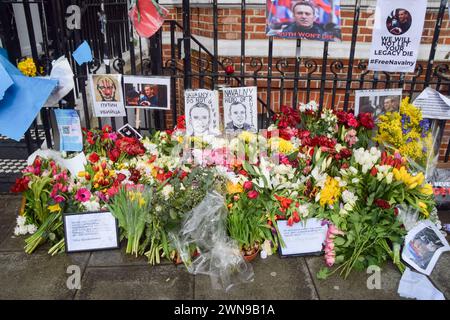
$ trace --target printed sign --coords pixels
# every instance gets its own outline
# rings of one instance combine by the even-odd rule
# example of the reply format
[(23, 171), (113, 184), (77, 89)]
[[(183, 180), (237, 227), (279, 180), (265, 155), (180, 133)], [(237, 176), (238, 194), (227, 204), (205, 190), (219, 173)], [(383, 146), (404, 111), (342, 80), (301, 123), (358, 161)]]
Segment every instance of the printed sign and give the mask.
[(131, 76), (124, 76), (124, 81), (125, 103), (126, 108), (160, 109), (165, 110), (170, 110), (170, 77), (153, 77)]
[(227, 133), (233, 133), (243, 131), (248, 131), (257, 132), (257, 87), (241, 87), (239, 88), (227, 88), (223, 89), (223, 96), (224, 118), (225, 129)]
[(189, 90), (185, 91), (185, 107), (186, 127), (187, 135), (192, 136), (215, 135), (220, 134), (219, 121), (219, 115), (218, 92), (202, 89), (197, 90)]
[(335, 41), (341, 39), (341, 31), (340, 0), (311, 0), (307, 1), (289, 0), (267, 0), (266, 35), (284, 38), (294, 38), (325, 41)]
[(109, 212), (95, 212), (91, 213), (64, 214), (63, 219), (65, 235), (66, 252), (73, 252), (97, 250), (112, 249), (119, 247), (118, 227), (116, 218)]
[(326, 236), (327, 230), (327, 225), (322, 225), (321, 220), (314, 218), (312, 218), (305, 221), (288, 226), (286, 220), (279, 220), (277, 223), (279, 234), (283, 241), (285, 246), (280, 245), (280, 256), (314, 254), (321, 253)]
[(434, 119), (440, 119), (444, 120), (446, 119), (450, 119), (450, 98), (445, 96), (433, 89), (428, 86), (413, 102), (414, 106), (419, 107), (422, 111), (423, 118)]
[(375, 15), (375, 22), (372, 37), (372, 42), (368, 69), (376, 71), (401, 72), (414, 72), (424, 24), (427, 1), (419, 0), (378, 0)]
[(61, 151), (82, 151), (83, 147), (83, 139), (79, 115), (76, 110), (72, 109), (53, 109), (54, 115), (54, 121), (56, 124), (57, 129), (53, 131), (55, 135), (54, 137), (55, 143), (55, 149)]
[(123, 100), (121, 80), (121, 74), (111, 74), (101, 75), (97, 74), (95, 75), (89, 75), (89, 79), (92, 98), (93, 100), (94, 116), (99, 117), (121, 117), (126, 116)]

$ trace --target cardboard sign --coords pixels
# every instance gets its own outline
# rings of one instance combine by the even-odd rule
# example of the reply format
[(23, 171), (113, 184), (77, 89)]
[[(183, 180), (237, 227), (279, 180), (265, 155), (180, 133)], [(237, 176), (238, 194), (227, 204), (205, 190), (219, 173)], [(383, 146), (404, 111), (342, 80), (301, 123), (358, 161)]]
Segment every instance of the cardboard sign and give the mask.
[(223, 88), (223, 96), (224, 118), (225, 129), (227, 133), (233, 133), (243, 131), (257, 132), (257, 87), (241, 87), (239, 88)]
[(423, 118), (434, 119), (441, 119), (443, 120), (450, 119), (450, 99), (433, 89), (428, 87), (423, 91), (422, 91), (418, 97), (414, 100), (413, 104), (422, 110)]
[(119, 233), (117, 219), (109, 212), (93, 212), (91, 213), (86, 213), (64, 214), (63, 218), (65, 237), (66, 252), (72, 252), (89, 251), (111, 249), (119, 248)]
[(185, 90), (185, 110), (187, 134), (189, 136), (193, 136), (216, 135), (220, 134), (219, 117), (219, 113), (218, 92), (204, 89), (200, 89), (196, 90)]

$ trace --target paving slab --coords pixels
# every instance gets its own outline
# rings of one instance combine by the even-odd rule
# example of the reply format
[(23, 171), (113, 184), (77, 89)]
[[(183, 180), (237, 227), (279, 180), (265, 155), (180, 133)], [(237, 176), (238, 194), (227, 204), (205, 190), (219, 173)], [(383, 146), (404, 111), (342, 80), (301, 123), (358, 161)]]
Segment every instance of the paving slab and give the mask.
[(90, 255), (86, 253), (80, 253), (68, 255), (64, 254), (52, 257), (44, 253), (37, 253), (30, 255), (20, 252), (0, 252), (0, 268), (1, 272), (0, 281), (0, 299), (72, 299), (76, 292), (67, 288), (67, 283), (68, 277), (73, 273), (66, 273), (69, 266), (74, 265), (80, 267), (80, 276), (87, 264)]
[(193, 299), (194, 282), (193, 277), (185, 270), (184, 266), (161, 265), (159, 266), (137, 266), (115, 267), (88, 267), (81, 281), (81, 289), (77, 291), (75, 299), (88, 300), (92, 299), (101, 300), (107, 299), (112, 300), (122, 299), (131, 300), (188, 300)]
[[(346, 280), (338, 274), (340, 272), (335, 273), (325, 280), (321, 280), (317, 279), (316, 275), (319, 270), (325, 266), (323, 257), (307, 257), (306, 261), (313, 277), (314, 282), (321, 300), (393, 300), (402, 299), (397, 292), (401, 274), (394, 265), (389, 262), (382, 267), (380, 275), (381, 281), (380, 289), (369, 289), (367, 285), (368, 279), (374, 274), (361, 271), (353, 270)], [(370, 281), (368, 283), (374, 283)]]
[[(147, 256), (136, 256), (125, 253), (126, 247), (126, 243), (122, 241), (120, 249), (109, 250), (99, 251), (92, 252), (92, 255), (88, 265), (91, 267), (120, 266), (137, 265), (145, 266), (150, 266), (148, 260)], [(170, 261), (162, 257), (160, 265), (165, 265), (172, 264)]]
[(304, 258), (299, 257), (282, 259), (274, 255), (265, 259), (257, 258), (251, 262), (254, 273), (254, 278), (253, 282), (247, 283), (242, 283), (232, 287), (227, 293), (223, 290), (213, 290), (210, 277), (205, 275), (195, 275), (195, 299), (210, 299), (214, 300), (218, 299), (229, 300), (250, 299), (261, 300), (259, 299), (272, 300), (313, 300), (318, 298), (313, 282), (309, 274)]
[(430, 276), (429, 277), (432, 282), (436, 287), (438, 289), (443, 293), (446, 299), (450, 299), (450, 252), (443, 252), (439, 258)]
[(1, 195), (0, 198), (0, 243), (7, 238), (11, 230), (12, 233), (16, 223), (16, 218), (19, 212), (21, 204), (22, 197), (15, 195)]

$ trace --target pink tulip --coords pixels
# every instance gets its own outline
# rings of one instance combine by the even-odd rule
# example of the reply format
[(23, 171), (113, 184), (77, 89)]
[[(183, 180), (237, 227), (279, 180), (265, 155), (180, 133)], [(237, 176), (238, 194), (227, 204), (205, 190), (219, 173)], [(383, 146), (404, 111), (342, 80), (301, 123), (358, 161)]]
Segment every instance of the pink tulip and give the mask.
[(247, 190), (251, 190), (253, 187), (253, 183), (250, 181), (245, 181), (243, 185), (244, 189)]
[(332, 267), (333, 266), (335, 262), (335, 258), (333, 257), (329, 257), (331, 258), (326, 258), (326, 263), (328, 267)]
[(251, 190), (253, 191), (249, 191), (247, 195), (248, 197), (248, 198), (252, 199), (256, 199), (259, 195), (259, 193), (255, 190)]

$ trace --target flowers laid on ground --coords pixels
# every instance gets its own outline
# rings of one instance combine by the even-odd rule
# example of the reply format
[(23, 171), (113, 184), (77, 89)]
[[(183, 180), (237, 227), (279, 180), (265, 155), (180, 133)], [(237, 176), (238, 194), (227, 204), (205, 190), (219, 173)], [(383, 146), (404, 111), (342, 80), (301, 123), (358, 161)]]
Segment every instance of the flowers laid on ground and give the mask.
[[(159, 263), (162, 256), (175, 261), (180, 256), (168, 235), (179, 231), (184, 215), (198, 205), (209, 191), (213, 189), (226, 196), (226, 206), (228, 210), (227, 229), (244, 254), (249, 255), (260, 249), (276, 251), (282, 241), (278, 238), (277, 221), (284, 218), (290, 226), (313, 217), (321, 218), (328, 226), (324, 249), (326, 266), (335, 270), (322, 269), (317, 276), (324, 278), (332, 272), (340, 271), (345, 278), (354, 269), (360, 269), (372, 264), (380, 264), (390, 258), (403, 270), (398, 256), (405, 230), (395, 208), (399, 205), (406, 205), (420, 212), (420, 219), (435, 218), (433, 191), (422, 173), (407, 160), (412, 157), (423, 164), (422, 158), (407, 146), (411, 137), (420, 148), (429, 147), (429, 128), (415, 108), (404, 101), (399, 115), (387, 114), (378, 125), (377, 140), (381, 147), (374, 146), (372, 136), (375, 125), (371, 114), (362, 113), (356, 117), (349, 112), (326, 110), (319, 114), (316, 103), (301, 104), (299, 110), (283, 106), (281, 112), (273, 117), (274, 124), (257, 134), (246, 132), (230, 137), (185, 137), (185, 117), (180, 117), (174, 130), (157, 132), (141, 140), (121, 136), (109, 127), (84, 131), (87, 165), (77, 176), (71, 176), (67, 170), (59, 167), (50, 159), (36, 158), (13, 187), (13, 191), (23, 193), (26, 198), (25, 214), (18, 221), (17, 234), (33, 233), (26, 241), (26, 251), (30, 253), (41, 244), (49, 242), (53, 245), (50, 254), (64, 251), (61, 215), (66, 212), (111, 211), (118, 219), (122, 237), (127, 243), (126, 253), (146, 256), (151, 264)], [(399, 127), (401, 134), (390, 136), (392, 129), (398, 134)], [(194, 247), (189, 249), (192, 255), (197, 251)]]
[(37, 69), (33, 59), (29, 57), (22, 60), (18, 63), (18, 69), (26, 76), (33, 77), (37, 75)]

